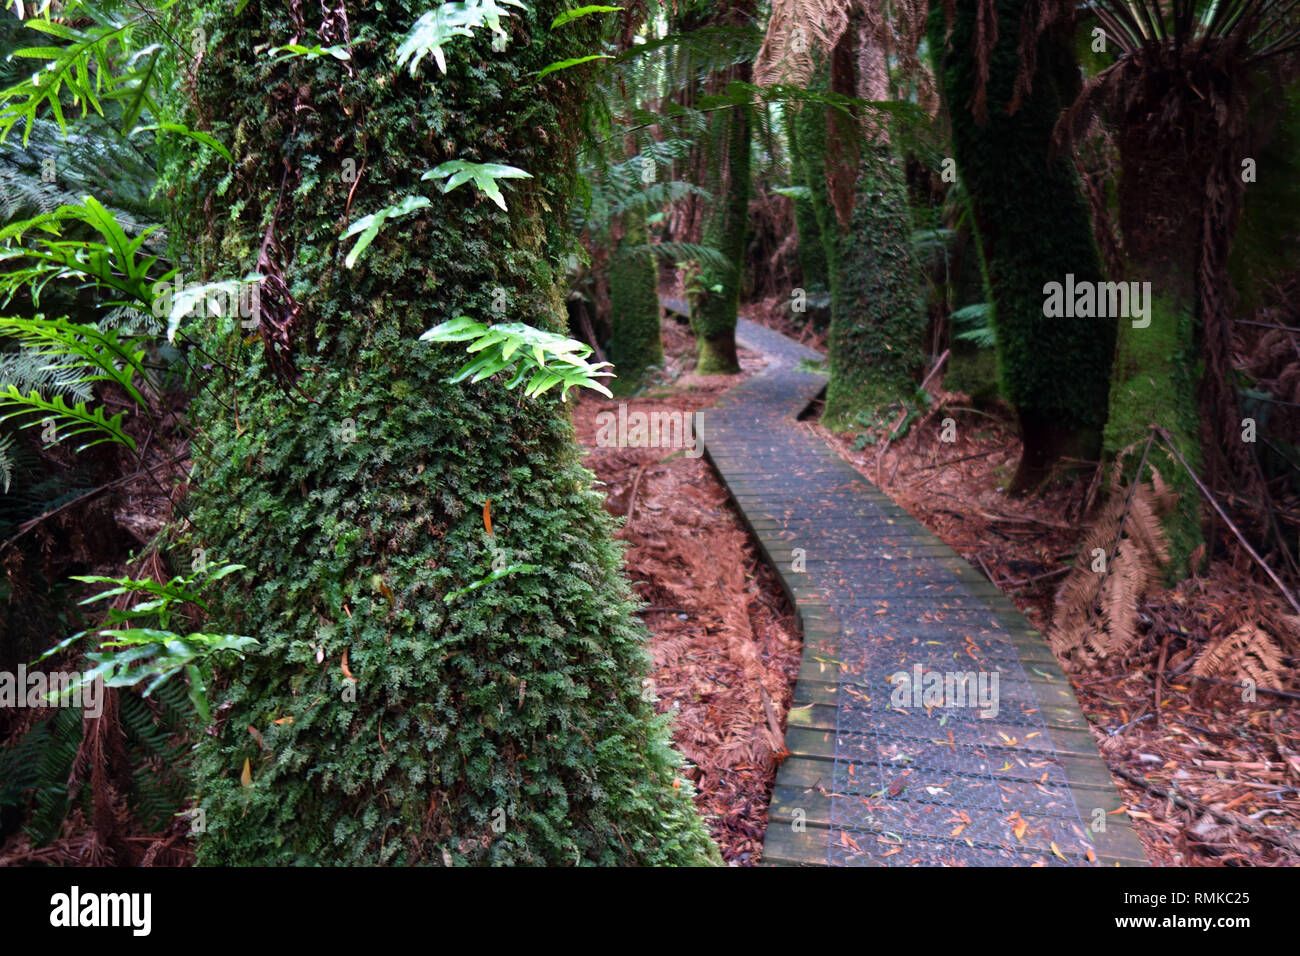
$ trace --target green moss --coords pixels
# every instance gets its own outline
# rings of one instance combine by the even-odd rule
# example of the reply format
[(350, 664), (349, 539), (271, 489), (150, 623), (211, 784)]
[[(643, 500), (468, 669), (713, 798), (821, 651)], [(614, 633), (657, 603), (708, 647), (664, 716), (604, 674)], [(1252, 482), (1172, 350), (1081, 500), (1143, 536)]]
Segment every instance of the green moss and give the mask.
[[(1104, 434), (1104, 449), (1108, 459), (1134, 444), (1138, 449), (1125, 460), (1131, 478), (1152, 424), (1159, 423), (1168, 431), (1182, 455), (1198, 472), (1202, 464), (1198, 435), (1196, 388), (1198, 376), (1194, 318), (1189, 310), (1177, 306), (1168, 297), (1154, 295), (1149, 327), (1133, 328), (1129, 322), (1122, 325), (1110, 395), (1110, 411)], [(1186, 575), (1188, 557), (1202, 540), (1200, 521), (1201, 494), (1176, 457), (1160, 444), (1153, 444), (1148, 460), (1178, 495), (1178, 507), (1162, 522), (1171, 551), (1170, 575), (1172, 580)]]
[[(201, 20), (209, 45), (192, 92), (191, 122), (242, 145), (234, 168), (202, 152), (173, 167), (177, 235), (206, 274), (242, 275), (272, 222), (279, 263), (299, 309), (292, 336), (303, 401), (274, 387), (261, 347), (247, 347), (238, 330), (209, 330), (205, 347), (232, 372), (215, 378), (197, 402), (191, 536), (181, 546), (249, 566), (213, 602), (211, 627), (258, 637), (258, 651), (225, 676), (218, 719), (197, 749), (196, 768), (207, 830), (197, 849), (203, 864), (685, 864), (718, 860), (694, 808), (664, 723), (641, 691), (650, 664), (610, 523), (580, 459), (563, 405), (506, 391), (499, 381), (449, 385), (464, 352), (417, 341), (421, 331), (453, 315), (488, 318), (504, 292), (504, 317), (557, 331), (564, 327), (558, 279), (571, 244), (565, 212), (586, 81), (580, 68), (537, 83), (543, 65), (591, 49), (595, 18), (551, 32), (560, 3), (534, 3), (503, 21), (511, 43), (495, 52), (486, 31), (451, 42), (444, 76), (428, 63), (420, 80), (394, 69), (393, 48), (427, 5), (401, 0), (351, 9), (352, 60), (272, 60), (264, 45), (302, 36), (294, 6), (253, 0), (238, 15), (224, 2)], [(422, 171), (450, 158), (516, 164), (536, 177), (506, 186), (509, 213), (466, 186), (444, 196), (418, 180)], [(431, 197), (433, 208), (389, 224), (354, 270), (343, 267), (345, 223), (419, 191)], [(444, 597), (514, 562), (537, 565), (450, 600)], [(482, 510), (489, 501), (496, 535), (485, 533)], [(344, 175), (349, 159), (361, 175), (355, 184)]]
[(658, 272), (652, 256), (645, 248), (650, 240), (648, 227), (643, 213), (637, 211), (625, 216), (626, 230), (610, 270), (611, 320), (612, 326), (611, 357), (617, 377), (614, 381), (615, 390), (624, 395), (639, 386), (648, 369), (663, 366), (664, 360), (660, 325), (661, 311), (658, 295)]
[(1021, 18), (1027, 0), (998, 0), (997, 43), (990, 59), (987, 87), (987, 122), (978, 125), (970, 110), (976, 91), (975, 6), (958, 4), (950, 38), (943, 9), (934, 7), (929, 31), (937, 75), (952, 118), (952, 136), (957, 168), (972, 204), (988, 299), (991, 303), (1003, 392), (1019, 413), (1026, 438), (1026, 458), (1039, 437), (1050, 436), (1044, 454), (1072, 447), (1085, 456), (1095, 453), (1105, 416), (1116, 329), (1115, 319), (1045, 318), (1044, 285), (1073, 274), (1077, 281), (1100, 281), (1103, 272), (1093, 237), (1089, 211), (1068, 156), (1049, 160), (1050, 138), (1063, 104), (1062, 86), (1069, 82), (1069, 51), (1044, 41), (1031, 91), (1013, 115), (1007, 109), (1021, 62), (1018, 52)]
[(980, 348), (968, 342), (954, 342), (946, 371), (943, 387), (968, 394), (975, 406), (986, 406), (997, 400), (1000, 394), (996, 355), (990, 348)]
[(851, 228), (838, 239), (838, 266), (832, 274), (832, 317), (829, 344), (830, 376), (824, 417), (833, 427), (844, 423), (857, 412), (911, 397), (915, 387), (915, 375), (923, 359), (921, 348), (926, 321), (921, 292), (921, 275), (912, 257), (911, 224), (903, 165), (887, 144), (863, 144)]
[[(727, 176), (722, 201), (716, 204), (705, 226), (702, 242), (719, 250), (733, 266), (727, 270), (704, 268), (700, 278), (700, 291), (693, 296), (691, 324), (698, 341), (697, 371), (701, 374), (727, 374), (739, 371), (735, 350), (735, 335), (748, 223), (748, 208), (750, 189), (750, 152), (751, 124), (748, 106), (741, 105), (718, 114), (716, 136), (727, 145)], [(719, 191), (716, 183), (713, 191), (716, 197)]]

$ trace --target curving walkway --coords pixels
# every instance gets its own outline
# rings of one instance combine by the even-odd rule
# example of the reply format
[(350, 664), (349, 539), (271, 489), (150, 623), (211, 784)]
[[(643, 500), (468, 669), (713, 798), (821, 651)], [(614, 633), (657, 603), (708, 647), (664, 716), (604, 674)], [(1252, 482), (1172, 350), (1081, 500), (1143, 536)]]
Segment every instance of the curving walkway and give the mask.
[[(781, 865), (1109, 865), (1148, 865), (1067, 680), (1043, 638), (981, 574), (823, 444), (794, 425), (795, 418), (825, 386), (825, 375), (798, 368), (801, 360), (820, 361), (821, 355), (764, 326), (741, 319), (737, 337), (744, 346), (766, 354), (769, 366), (726, 394), (704, 417), (701, 432), (710, 458), (796, 606), (804, 637), (804, 653), (785, 737), (789, 755), (778, 772), (764, 848), (765, 863)], [(923, 691), (942, 676), (952, 681), (938, 704)], [(922, 678), (906, 685), (889, 679), (900, 672)], [(975, 675), (963, 701), (960, 674)], [(685, 314), (685, 303), (665, 299), (667, 309)], [(907, 690), (900, 709), (890, 695)]]

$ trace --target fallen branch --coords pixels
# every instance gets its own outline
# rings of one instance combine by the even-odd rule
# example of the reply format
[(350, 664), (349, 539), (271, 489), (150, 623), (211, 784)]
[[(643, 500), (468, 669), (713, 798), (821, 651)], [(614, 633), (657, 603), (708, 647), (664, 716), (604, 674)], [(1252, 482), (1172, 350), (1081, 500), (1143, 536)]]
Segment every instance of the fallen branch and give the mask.
[(1067, 573), (1073, 569), (1071, 565), (1021, 579), (1011, 579), (1000, 581), (995, 581), (994, 584), (1001, 589), (1005, 587), (1023, 587), (1033, 583), (1062, 575)]
[(1241, 830), (1269, 843), (1294, 853), (1300, 853), (1300, 845), (1263, 831), (1242, 821), (1234, 815), (1214, 810), (1179, 794), (1158, 786), (1146, 778), (1120, 767), (1110, 767), (1113, 773), (1150, 792), (1196, 813), (1207, 814), (1220, 822)]
[(159, 469), (183, 460), (188, 456), (188, 450), (175, 456), (159, 462), (147, 468), (141, 469), (89, 490), (57, 507), (34, 517), (20, 524), (16, 533), (4, 541), (0, 543), (0, 553), (44, 521), (105, 491), (125, 485), (137, 479), (150, 476)]
[(625, 536), (630, 531), (635, 514), (636, 495), (643, 476), (647, 468), (647, 464), (642, 464), (638, 469), (628, 500), (627, 518), (622, 531)]
[[(1204, 677), (1187, 673), (1186, 675), (1180, 675), (1193, 679), (1222, 685), (1235, 687), (1241, 689), (1246, 689), (1246, 685), (1231, 682), (1209, 677)], [(1300, 694), (1282, 690), (1265, 687), (1256, 686), (1252, 690), (1268, 693), (1274, 695), (1296, 700), (1300, 700)]]
[(950, 349), (945, 349), (945, 351), (940, 355), (931, 369), (926, 375), (920, 384), (918, 390), (923, 391), (928, 383), (939, 370), (950, 355)]

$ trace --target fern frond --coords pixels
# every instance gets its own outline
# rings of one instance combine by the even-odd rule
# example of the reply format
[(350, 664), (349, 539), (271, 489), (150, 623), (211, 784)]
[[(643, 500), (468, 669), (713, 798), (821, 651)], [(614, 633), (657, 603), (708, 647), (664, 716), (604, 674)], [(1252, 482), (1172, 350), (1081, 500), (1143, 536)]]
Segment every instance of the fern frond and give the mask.
[(684, 262), (697, 262), (703, 267), (720, 272), (729, 272), (734, 267), (731, 261), (716, 249), (702, 244), (679, 242), (668, 242), (664, 243), (653, 243), (648, 246), (649, 251), (665, 262), (676, 264)]
[[(1129, 654), (1137, 646), (1137, 604), (1157, 579), (1158, 568), (1169, 560), (1168, 546), (1157, 516), (1159, 507), (1157, 494), (1151, 485), (1141, 484), (1132, 489), (1131, 497), (1123, 490), (1111, 492), (1082, 539), (1079, 561), (1057, 591), (1055, 613), (1047, 636), (1054, 651), (1064, 656), (1077, 656), (1085, 662)], [(1105, 558), (1102, 570), (1094, 570), (1094, 557), (1099, 551)]]
[(818, 62), (828, 56), (848, 27), (852, 3), (847, 0), (772, 0), (767, 30), (755, 66), (754, 74), (757, 82), (763, 85), (782, 82), (805, 86), (811, 78)]
[(1257, 686), (1275, 686), (1291, 675), (1291, 669), (1286, 664), (1284, 652), (1269, 634), (1255, 623), (1247, 623), (1226, 636), (1206, 646), (1193, 665), (1190, 672), (1193, 676), (1223, 679), (1231, 683), (1241, 683), (1248, 678)]
[(101, 381), (116, 384), (139, 406), (147, 408), (147, 401), (135, 383), (136, 377), (147, 381), (147, 372), (143, 363), (146, 352), (137, 347), (130, 337), (116, 330), (74, 323), (65, 318), (52, 319), (36, 318), (0, 317), (0, 333), (13, 337), (35, 356), (53, 361), (66, 372), (64, 380), (86, 385)]
[(3, 487), (3, 492), (7, 494), (10, 488), (12, 481), (14, 465), (11, 455), (15, 438), (11, 435), (0, 435), (0, 481)]
[(69, 407), (61, 395), (55, 395), (52, 400), (47, 400), (34, 390), (25, 396), (13, 385), (0, 392), (0, 410), (11, 408), (16, 410), (0, 416), (0, 422), (31, 415), (32, 419), (20, 427), (31, 427), (51, 418), (56, 430), (53, 438), (56, 442), (80, 435), (98, 435), (82, 444), (75, 450), (79, 451), (104, 443), (126, 444), (133, 452), (136, 448), (135, 440), (122, 428), (123, 412), (108, 418), (100, 407), (91, 408), (83, 401)]
[[(396, 61), (399, 69), (409, 64), (410, 75), (415, 75), (422, 60), (427, 56), (432, 56), (440, 71), (445, 74), (447, 70), (443, 47), (457, 36), (472, 36), (475, 29), (486, 26), (494, 35), (494, 46), (499, 43), (502, 47), (509, 36), (499, 21), (511, 13), (492, 0), (463, 0), (453, 3), (442, 3), (435, 9), (424, 13), (415, 23), (396, 51)], [(501, 0), (502, 4), (527, 9), (520, 0)]]
[(12, 384), (25, 393), (35, 390), (44, 395), (59, 394), (74, 400), (89, 401), (92, 396), (92, 387), (81, 379), (85, 364), (53, 361), (49, 355), (33, 348), (21, 348), (15, 351), (0, 354), (0, 389)]

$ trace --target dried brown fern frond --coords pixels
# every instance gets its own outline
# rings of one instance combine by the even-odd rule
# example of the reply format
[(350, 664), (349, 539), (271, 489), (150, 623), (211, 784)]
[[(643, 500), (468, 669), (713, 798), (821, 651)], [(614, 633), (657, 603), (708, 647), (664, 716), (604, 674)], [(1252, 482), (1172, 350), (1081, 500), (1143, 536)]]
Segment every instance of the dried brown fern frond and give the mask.
[(1100, 657), (1121, 656), (1132, 650), (1138, 641), (1137, 628), (1138, 600), (1146, 591), (1154, 570), (1151, 560), (1134, 539), (1126, 538), (1121, 541), (1102, 589), (1101, 613), (1105, 623), (1106, 640)]
[(1284, 652), (1271, 635), (1258, 625), (1252, 623), (1244, 625), (1222, 638), (1207, 645), (1199, 655), (1190, 672), (1193, 676), (1218, 679), (1237, 684), (1250, 680), (1257, 686), (1275, 687), (1292, 677), (1292, 669), (1286, 665)]
[(813, 74), (818, 60), (824, 58), (839, 41), (848, 27), (854, 0), (773, 0), (766, 33), (754, 67), (754, 82), (760, 85), (785, 83), (803, 87), (807, 85)]
[(1138, 604), (1158, 579), (1159, 568), (1169, 560), (1169, 550), (1158, 518), (1173, 503), (1157, 473), (1152, 484), (1140, 483), (1127, 490), (1118, 487), (1118, 468), (1113, 477), (1111, 494), (1101, 506), (1084, 535), (1078, 561), (1057, 592), (1053, 620), (1047, 636), (1054, 651), (1059, 657), (1074, 657), (1088, 665), (1104, 658), (1129, 654), (1138, 644), (1137, 615)]

